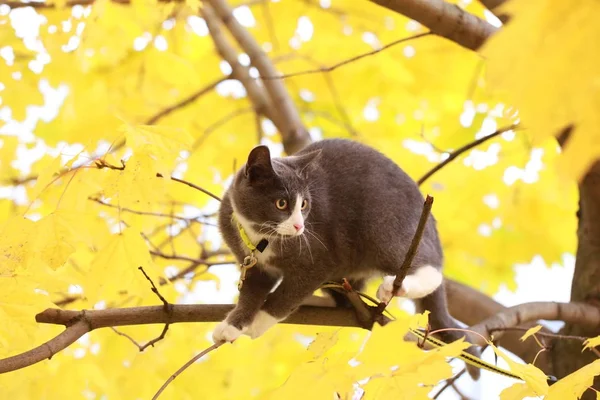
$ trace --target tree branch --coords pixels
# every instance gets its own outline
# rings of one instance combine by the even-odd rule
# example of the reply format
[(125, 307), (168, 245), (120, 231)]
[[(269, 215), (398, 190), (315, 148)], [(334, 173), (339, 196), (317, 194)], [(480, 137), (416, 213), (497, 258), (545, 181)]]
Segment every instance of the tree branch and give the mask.
[[(446, 278), (444, 281), (447, 295), (449, 311), (452, 316), (470, 326), (475, 325), (484, 320), (498, 313), (505, 312), (508, 308), (497, 302), (490, 297), (479, 291), (456, 281)], [(526, 361), (530, 361), (534, 359), (537, 353), (537, 348), (530, 346), (524, 346), (520, 338), (522, 336), (514, 332), (506, 332), (501, 338), (500, 343), (502, 346), (522, 359)], [(550, 361), (545, 355), (540, 361), (544, 363), (542, 370), (551, 370)], [(532, 323), (522, 325), (529, 328), (536, 325)]]
[(196, 100), (201, 97), (205, 94), (211, 91), (219, 84), (231, 78), (230, 76), (226, 76), (215, 80), (204, 87), (178, 102), (160, 111), (146, 120), (146, 125), (152, 125), (158, 123), (161, 119), (178, 110), (192, 103)]
[[(279, 128), (286, 153), (293, 154), (312, 142), (310, 136), (302, 123), (300, 116), (282, 81), (278, 80), (264, 81), (265, 88), (270, 97), (271, 101), (277, 108), (278, 113), (281, 118)], [(210, 3), (216, 12), (240, 46), (250, 58), (252, 65), (256, 67), (261, 76), (277, 76), (278, 74), (270, 59), (266, 55), (253, 37), (242, 26), (234, 17), (231, 9), (225, 0), (204, 0), (205, 4)]]
[(512, 130), (518, 130), (518, 124), (514, 124), (508, 127), (502, 128), (491, 134), (483, 137), (474, 141), (463, 146), (451, 153), (450, 153), (449, 157), (434, 167), (420, 178), (417, 182), (418, 185), (420, 185), (441, 169), (451, 162), (456, 158), (467, 151), (491, 139), (500, 135), (505, 132)]
[(341, 67), (366, 57), (372, 56), (399, 44), (431, 35), (431, 32), (425, 32), (395, 40), (377, 49), (357, 55), (329, 66), (328, 66), (284, 74), (260, 76), (262, 80), (275, 80), (320, 73), (326, 73), (331, 72)]
[(443, 0), (369, 0), (372, 2), (386, 8), (404, 15), (407, 17), (415, 20), (431, 30), (434, 34), (448, 39), (470, 50), (478, 50), (483, 44), (493, 33), (497, 31), (497, 28), (485, 21), (467, 12), (455, 5), (448, 3)]
[(549, 302), (530, 302), (511, 307), (492, 316), (471, 327), (470, 329), (483, 335), (489, 337), (492, 331), (500, 331), (495, 337), (500, 337), (502, 333), (501, 329), (506, 328), (515, 327), (525, 323), (535, 322), (541, 319), (564, 321), (565, 323), (576, 324), (582, 328), (595, 329), (600, 329), (600, 308), (594, 306), (589, 304), (573, 302), (569, 303)]
[[(162, 306), (153, 306), (98, 310), (85, 310), (79, 311), (56, 309), (47, 309), (36, 316), (36, 322), (63, 325), (67, 328), (53, 339), (27, 352), (0, 360), (0, 373), (5, 373), (26, 367), (50, 358), (55, 354), (69, 346), (86, 333), (96, 329), (109, 327), (130, 325), (178, 323), (185, 322), (217, 322), (223, 320), (229, 311), (233, 310), (234, 304), (213, 304), (207, 305), (196, 304), (192, 305), (171, 305), (168, 312)], [(353, 308), (341, 308), (306, 306), (301, 306), (298, 310), (281, 323), (308, 325), (335, 326), (346, 327), (362, 327), (356, 317)]]
[(262, 114), (273, 121), (276, 126), (279, 124), (279, 118), (272, 104), (265, 91), (249, 74), (249, 69), (241, 64), (238, 60), (238, 55), (236, 51), (227, 40), (220, 27), (220, 22), (213, 9), (209, 4), (205, 4), (200, 10), (202, 15), (205, 20), (211, 37), (218, 53), (232, 68), (232, 76), (242, 84), (246, 90), (249, 99), (257, 113)]
[(57, 336), (45, 343), (27, 352), (0, 360), (0, 374), (24, 368), (42, 361), (45, 359), (50, 359), (57, 353), (69, 346), (90, 330), (85, 320), (78, 320), (75, 324), (71, 325)]

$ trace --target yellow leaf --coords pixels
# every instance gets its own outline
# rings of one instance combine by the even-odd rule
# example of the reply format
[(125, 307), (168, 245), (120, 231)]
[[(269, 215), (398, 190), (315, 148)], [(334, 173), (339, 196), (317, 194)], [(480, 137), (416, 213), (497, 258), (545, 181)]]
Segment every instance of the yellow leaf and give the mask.
[(107, 177), (104, 186), (104, 197), (112, 199), (111, 203), (120, 207), (151, 211), (153, 205), (161, 201), (164, 196), (165, 179), (156, 177), (155, 161), (149, 155), (143, 152), (136, 153), (127, 161), (125, 169), (120, 171), (107, 171)]
[(0, 228), (0, 277), (10, 276), (16, 271), (23, 268), (29, 254), (28, 243), (34, 231), (34, 224), (31, 220), (19, 216), (15, 216), (6, 221)]
[(596, 336), (598, 337), (588, 339), (583, 343), (585, 344), (584, 349), (600, 346), (600, 336)]
[(403, 376), (395, 376), (388, 378), (379, 378), (371, 379), (363, 386), (365, 391), (364, 400), (378, 400), (383, 399), (406, 400), (422, 400), (431, 399), (428, 395), (431, 390), (431, 388), (415, 384), (415, 382)]
[(542, 327), (541, 325), (537, 325), (537, 326), (531, 328), (527, 330), (525, 334), (519, 339), (522, 341), (524, 341), (529, 337), (533, 335), (543, 328)]
[(156, 162), (156, 172), (160, 172), (165, 177), (169, 176), (173, 169), (181, 151), (190, 149), (194, 138), (187, 132), (180, 128), (157, 126), (135, 126), (125, 125), (121, 128), (125, 133), (127, 144), (133, 149), (135, 154), (139, 151), (149, 154)]
[[(469, 343), (459, 340), (445, 346), (428, 351), (419, 348), (416, 343), (405, 341), (404, 337), (411, 323), (418, 320), (419, 316), (410, 318), (405, 316), (399, 318), (383, 327), (376, 325), (362, 351), (356, 358), (361, 364), (357, 368), (360, 376), (371, 376), (382, 373), (397, 376), (404, 376), (413, 380), (415, 385), (420, 384), (435, 384), (440, 380), (451, 376), (452, 372), (446, 358), (458, 356), (464, 349), (470, 347)], [(395, 368), (393, 372), (391, 367)]]
[(56, 181), (57, 177), (55, 176), (59, 171), (62, 165), (60, 156), (54, 157), (47, 156), (42, 158), (41, 160), (34, 164), (34, 168), (31, 169), (34, 174), (39, 171), (38, 179), (36, 181), (30, 193), (31, 199), (34, 200), (40, 196), (50, 185)]
[(576, 400), (580, 398), (583, 393), (593, 384), (594, 377), (600, 375), (600, 360), (595, 360), (595, 361), (568, 375), (552, 385), (549, 390), (545, 400)]
[(314, 358), (319, 358), (323, 356), (329, 349), (337, 343), (338, 339), (338, 331), (333, 331), (331, 332), (322, 332), (318, 333), (316, 338), (309, 345), (308, 349), (314, 356)]
[(495, 346), (490, 343), (491, 346), (496, 354), (507, 362), (510, 368), (510, 371), (514, 373), (524, 380), (525, 382), (537, 396), (546, 395), (549, 387), (547, 381), (547, 377), (545, 373), (532, 364), (523, 364), (515, 362), (511, 359)]
[(528, 384), (524, 383), (516, 383), (511, 386), (503, 390), (500, 394), (500, 400), (521, 400), (527, 397), (532, 397), (537, 395)]
[(75, 251), (76, 244), (79, 240), (79, 234), (74, 223), (73, 216), (66, 211), (57, 211), (35, 223), (29, 243), (28, 265), (33, 263), (46, 265), (53, 269), (56, 269), (64, 264), (69, 256)]
[[(524, 2), (509, 2), (504, 10), (511, 16), (511, 21), (487, 42), (483, 51), (488, 61), (490, 84), (499, 91), (503, 92), (519, 112), (519, 118), (530, 130), (529, 134), (533, 140), (533, 145), (537, 145), (545, 139), (556, 135), (567, 125), (574, 124), (575, 128), (561, 158), (560, 171), (566, 171), (571, 178), (579, 178), (600, 154), (600, 116), (597, 111), (600, 107), (600, 87), (598, 72), (599, 52), (589, 51), (586, 39), (592, 37), (600, 37), (600, 26), (596, 22), (596, 17), (600, 11), (600, 3), (594, 0), (582, 0), (575, 4), (558, 0), (533, 0)], [(553, 82), (551, 91), (547, 90), (547, 82)]]
[(279, 388), (265, 395), (262, 399), (276, 399), (293, 398), (302, 392), (302, 398), (334, 398), (336, 392), (342, 399), (350, 397), (354, 391), (353, 384), (357, 379), (348, 363), (351, 356), (349, 353), (341, 353), (330, 357), (317, 359), (314, 361), (308, 362), (297, 367), (285, 383)]
[(33, 316), (47, 308), (56, 306), (50, 300), (49, 296), (43, 294), (36, 290), (40, 284), (26, 278), (19, 277), (15, 278), (9, 278), (0, 276), (0, 322), (0, 356), (8, 354), (12, 352), (17, 348), (25, 350), (30, 346), (27, 339), (31, 339), (36, 331), (43, 329), (35, 320)]
[(136, 296), (150, 291), (149, 283), (138, 268), (142, 267), (156, 284), (160, 275), (150, 257), (148, 248), (138, 231), (128, 228), (123, 233), (115, 235), (109, 243), (102, 249), (98, 253), (92, 262), (90, 272), (86, 275), (85, 292), (96, 302), (105, 296), (112, 297), (119, 293)]

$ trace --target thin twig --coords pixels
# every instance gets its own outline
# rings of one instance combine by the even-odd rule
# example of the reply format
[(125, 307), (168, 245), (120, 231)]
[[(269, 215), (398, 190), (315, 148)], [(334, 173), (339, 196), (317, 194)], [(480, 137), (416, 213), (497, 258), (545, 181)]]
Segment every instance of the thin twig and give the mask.
[[(433, 202), (433, 198), (428, 194), (424, 202), (423, 208), (417, 227), (409, 248), (393, 283), (392, 296), (396, 294), (401, 287), (404, 280), (415, 256), (422, 237), (427, 220), (430, 214)], [(380, 302), (377, 307), (377, 315), (382, 315), (388, 304), (384, 302)]]
[[(570, 335), (564, 335), (547, 332), (537, 332), (532, 336), (546, 337), (559, 340), (576, 340), (581, 342), (585, 342), (586, 340), (591, 339), (589, 337)], [(513, 327), (497, 327), (489, 330), (490, 334), (496, 331), (515, 331), (526, 332), (529, 328)], [(589, 350), (593, 352), (596, 356), (600, 358), (600, 351), (593, 347), (590, 347)], [(540, 345), (544, 348), (548, 346)]]
[(283, 79), (300, 76), (318, 73), (326, 73), (331, 72), (338, 68), (363, 58), (376, 54), (401, 43), (431, 35), (431, 32), (424, 32), (396, 40), (387, 44), (380, 48), (358, 55), (337, 63), (333, 65), (329, 66), (286, 74), (267, 76), (261, 76), (256, 79), (261, 79), (265, 81)]
[(205, 259), (191, 257), (182, 255), (172, 254), (167, 254), (160, 251), (154, 250), (149, 250), (150, 254), (164, 259), (173, 260), (187, 261), (192, 263), (196, 263), (199, 265), (213, 266), (218, 265), (225, 265), (234, 263), (236, 262), (232, 260), (220, 261), (214, 261), (212, 262)]
[(226, 76), (217, 79), (210, 83), (206, 86), (197, 91), (180, 101), (160, 111), (146, 120), (145, 124), (149, 125), (153, 125), (160, 121), (161, 119), (178, 110), (192, 103), (196, 100), (201, 97), (205, 94), (213, 90), (219, 84), (233, 78), (230, 76)]
[(234, 118), (256, 110), (252, 107), (245, 107), (233, 111), (227, 114), (211, 124), (205, 128), (203, 134), (195, 140), (191, 147), (190, 151), (194, 151), (203, 144), (203, 143), (209, 136), (213, 132), (225, 124), (235, 119)]
[(153, 339), (142, 345), (141, 345), (134, 339), (129, 335), (116, 329), (115, 327), (110, 327), (117, 335), (122, 336), (126, 338), (138, 348), (141, 353), (147, 348), (151, 346), (154, 347), (154, 344), (163, 339), (165, 336), (169, 328), (169, 324), (165, 324), (163, 329), (160, 335)]
[(220, 342), (212, 345), (200, 353), (195, 356), (187, 362), (173, 374), (169, 378), (161, 387), (152, 398), (152, 400), (156, 400), (160, 395), (173, 380), (177, 378), (182, 372), (198, 360), (210, 352), (216, 349), (226, 342)]
[(448, 379), (447, 379), (445, 384), (431, 399), (435, 400), (446, 390), (450, 387), (451, 387), (453, 383), (457, 380), (466, 372), (466, 368), (464, 368), (452, 377)]
[(430, 215), (434, 199), (431, 195), (427, 195), (423, 207), (419, 222), (411, 243), (404, 260), (396, 277), (393, 284), (393, 293), (396, 293), (401, 288), (403, 280), (406, 276), (419, 247), (426, 223)]
[[(535, 335), (557, 339), (573, 340), (577, 340), (582, 342), (587, 340), (591, 338), (582, 336), (568, 335), (562, 335), (553, 333), (545, 332), (536, 332)], [(511, 331), (526, 332), (530, 328), (514, 327), (500, 327), (494, 328), (489, 330), (490, 334), (496, 331)]]
[(121, 171), (125, 169), (125, 163), (122, 159), (120, 162), (121, 162), (121, 166), (116, 166), (111, 164), (107, 162), (103, 159), (97, 159), (95, 160), (94, 161), (95, 165), (98, 169), (102, 169), (106, 168), (114, 170), (119, 170)]
[(161, 295), (158, 289), (155, 285), (151, 278), (147, 275), (142, 266), (138, 267), (138, 268), (150, 283), (152, 292), (154, 292), (159, 298), (163, 303), (166, 312), (170, 311), (169, 310), (170, 303)]
[(452, 161), (459, 156), (469, 150), (491, 139), (500, 135), (505, 132), (512, 130), (517, 130), (519, 125), (515, 124), (511, 125), (511, 126), (500, 129), (493, 133), (465, 145), (451, 153), (450, 153), (449, 157), (437, 165), (421, 177), (417, 182), (418, 186), (422, 184), (433, 175)]
[(119, 206), (104, 202), (100, 198), (90, 197), (87, 199), (102, 205), (111, 208), (116, 208), (123, 212), (127, 212), (138, 215), (153, 216), (159, 217), (170, 218), (186, 222), (203, 224), (212, 225), (200, 220), (200, 218), (206, 218), (205, 214), (194, 217), (186, 217), (156, 212), (141, 211)]
[[(171, 176), (170, 179), (172, 180), (186, 185), (202, 192), (206, 194), (220, 202), (222, 201), (221, 198), (215, 195), (209, 191), (198, 186), (192, 183), (185, 180), (181, 179)], [(163, 178), (163, 174), (157, 173), (156, 176), (162, 178)]]

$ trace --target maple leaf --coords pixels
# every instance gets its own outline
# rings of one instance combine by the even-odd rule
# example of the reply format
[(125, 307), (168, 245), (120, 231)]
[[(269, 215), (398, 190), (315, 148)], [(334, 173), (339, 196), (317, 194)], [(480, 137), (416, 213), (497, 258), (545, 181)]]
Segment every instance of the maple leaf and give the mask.
[(534, 335), (542, 329), (542, 327), (541, 325), (537, 325), (527, 330), (525, 334), (519, 339), (522, 341), (524, 341), (528, 338)]
[(507, 362), (511, 371), (523, 379), (529, 389), (525, 389), (524, 387), (518, 386), (507, 393), (514, 395), (516, 390), (520, 393), (528, 393), (533, 392), (536, 396), (545, 395), (548, 393), (549, 388), (546, 374), (532, 364), (522, 364), (514, 361), (494, 345), (490, 344), (496, 354), (497, 355)]
[(600, 336), (598, 336), (596, 337), (587, 339), (584, 343), (584, 349), (592, 348), (598, 346), (600, 346)]
[(550, 387), (545, 400), (576, 400), (580, 398), (583, 393), (593, 384), (594, 377), (600, 375), (600, 360), (595, 360), (595, 361), (585, 366), (561, 379)]

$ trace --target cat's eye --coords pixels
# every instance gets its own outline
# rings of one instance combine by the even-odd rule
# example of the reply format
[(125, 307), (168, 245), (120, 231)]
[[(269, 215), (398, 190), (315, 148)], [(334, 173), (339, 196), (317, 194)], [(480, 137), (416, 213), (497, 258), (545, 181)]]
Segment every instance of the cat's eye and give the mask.
[(305, 210), (308, 206), (308, 202), (305, 198), (302, 202), (301, 206), (301, 210)]
[(283, 210), (287, 209), (288, 205), (288, 203), (286, 199), (278, 199), (276, 202), (276, 206), (279, 210)]

